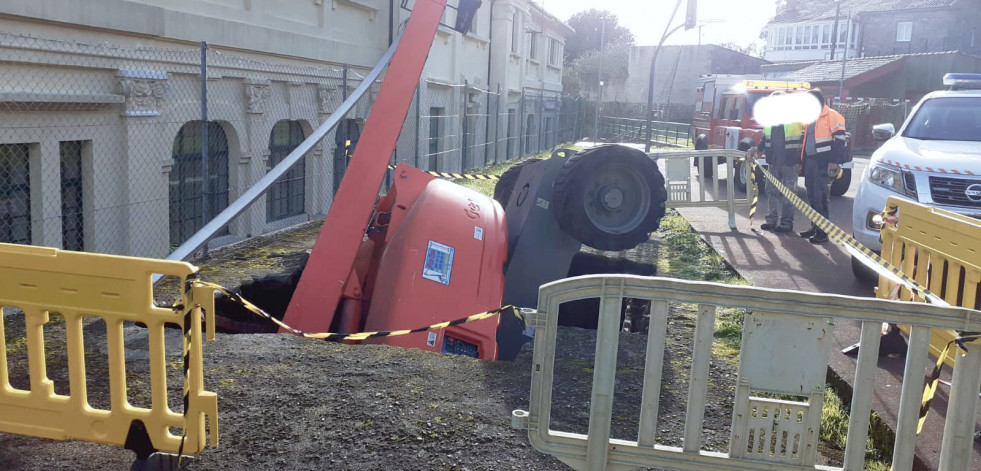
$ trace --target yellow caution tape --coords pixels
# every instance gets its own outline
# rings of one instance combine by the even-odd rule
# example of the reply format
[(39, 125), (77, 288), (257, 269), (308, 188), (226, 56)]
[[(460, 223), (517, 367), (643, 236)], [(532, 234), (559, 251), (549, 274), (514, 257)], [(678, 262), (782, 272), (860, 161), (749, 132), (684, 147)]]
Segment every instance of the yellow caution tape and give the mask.
[[(500, 176), (496, 175), (466, 174), (431, 171), (423, 171), (433, 176), (442, 178), (455, 179), (482, 180), (490, 180), (495, 181), (500, 179)], [(388, 169), (392, 170), (396, 168), (395, 166), (389, 164)]]
[(494, 310), (472, 315), (466, 317), (409, 330), (380, 331), (349, 334), (333, 333), (311, 333), (303, 332), (286, 324), (237, 294), (219, 285), (194, 279), (195, 284), (213, 289), (223, 294), (231, 300), (254, 314), (267, 319), (284, 329), (295, 335), (313, 339), (342, 341), (347, 340), (359, 341), (374, 338), (399, 336), (445, 328), (452, 326), (488, 319), (498, 315), (510, 314), (522, 321), (522, 317), (518, 309), (511, 305), (505, 306)]

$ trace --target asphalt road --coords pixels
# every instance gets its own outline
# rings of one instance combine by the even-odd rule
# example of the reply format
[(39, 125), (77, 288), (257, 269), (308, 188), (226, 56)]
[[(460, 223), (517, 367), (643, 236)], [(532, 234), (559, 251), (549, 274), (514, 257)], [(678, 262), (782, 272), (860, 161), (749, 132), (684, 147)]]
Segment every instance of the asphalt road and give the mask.
[[(745, 207), (737, 213), (737, 230), (730, 230), (726, 210), (716, 208), (682, 208), (678, 211), (686, 217), (696, 231), (745, 278), (757, 286), (821, 293), (828, 293), (874, 297), (874, 284), (862, 282), (853, 276), (850, 257), (842, 248), (832, 243), (813, 245), (795, 234), (810, 227), (809, 221), (799, 213), (795, 216), (795, 233), (780, 234), (760, 230), (766, 205), (762, 197), (759, 209), (751, 224)], [(873, 408), (891, 427), (895, 425), (905, 358), (882, 356), (879, 362)], [(923, 432), (917, 439), (916, 454), (919, 461), (915, 469), (938, 469), (939, 454), (948, 388), (941, 384)], [(834, 346), (829, 363), (832, 370), (851, 384), (857, 357), (842, 354), (840, 350), (859, 341), (860, 331), (858, 322), (837, 322)], [(854, 194), (862, 173), (868, 162), (868, 157), (856, 156), (851, 188), (844, 196), (832, 198), (830, 219), (847, 233), (851, 233), (851, 215)], [(981, 470), (981, 447), (975, 444), (972, 469)], [(803, 179), (800, 179), (798, 193), (803, 197)], [(719, 190), (723, 193), (716, 198), (725, 198), (724, 189)], [(945, 375), (949, 381), (949, 371), (945, 370)]]

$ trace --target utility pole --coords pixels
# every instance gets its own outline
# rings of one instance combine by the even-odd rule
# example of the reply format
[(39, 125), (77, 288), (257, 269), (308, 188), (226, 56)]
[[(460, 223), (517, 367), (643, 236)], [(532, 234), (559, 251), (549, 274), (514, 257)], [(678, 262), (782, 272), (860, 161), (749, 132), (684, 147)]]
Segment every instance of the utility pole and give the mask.
[(686, 20), (683, 24), (671, 29), (671, 25), (678, 10), (683, 0), (678, 0), (672, 12), (666, 25), (665, 30), (654, 52), (651, 60), (647, 106), (645, 148), (645, 152), (649, 152), (651, 146), (653, 111), (653, 98), (654, 88), (656, 59), (659, 51), (667, 37), (674, 32), (681, 28), (690, 29), (696, 26), (696, 0), (688, 0)]
[(835, 58), (835, 52), (837, 45), (838, 33), (838, 29), (840, 18), (840, 14), (841, 2), (840, 0), (836, 2), (836, 12), (834, 26), (833, 24), (831, 35), (831, 50), (829, 60), (833, 61)]
[(843, 47), (841, 75), (839, 83), (839, 103), (844, 103), (844, 90), (843, 85), (845, 74), (848, 47), (850, 42), (850, 25), (851, 15), (849, 10), (848, 18), (845, 29), (845, 39)]

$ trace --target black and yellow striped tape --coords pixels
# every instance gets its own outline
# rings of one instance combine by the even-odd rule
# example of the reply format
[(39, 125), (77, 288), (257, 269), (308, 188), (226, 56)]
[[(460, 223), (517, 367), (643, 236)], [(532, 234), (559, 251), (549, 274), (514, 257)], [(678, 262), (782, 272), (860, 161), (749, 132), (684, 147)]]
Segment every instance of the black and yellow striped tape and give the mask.
[(491, 318), (498, 315), (512, 315), (520, 320), (522, 317), (518, 309), (510, 305), (493, 310), (453, 320), (414, 329), (387, 331), (364, 332), (351, 334), (331, 333), (311, 333), (303, 332), (288, 325), (264, 311), (239, 295), (217, 284), (200, 281), (193, 281), (200, 286), (211, 288), (227, 296), (231, 301), (239, 304), (244, 308), (257, 315), (273, 322), (280, 327), (298, 336), (314, 339), (343, 341), (347, 340), (358, 341), (372, 338), (389, 337), (405, 335), (450, 327)]
[(948, 354), (950, 348), (955, 342), (962, 350), (967, 351), (965, 343), (977, 341), (981, 338), (981, 334), (975, 333), (961, 333), (957, 338), (947, 343), (941, 354), (938, 357), (935, 367), (926, 382), (923, 393), (916, 434), (920, 434), (929, 411), (931, 403), (935, 395), (940, 379), (943, 364)]
[[(500, 176), (496, 175), (466, 174), (431, 171), (424, 171), (433, 176), (441, 178), (454, 179), (481, 180), (488, 180), (495, 181), (500, 179)], [(389, 164), (388, 169), (392, 170), (396, 168), (395, 166)]]

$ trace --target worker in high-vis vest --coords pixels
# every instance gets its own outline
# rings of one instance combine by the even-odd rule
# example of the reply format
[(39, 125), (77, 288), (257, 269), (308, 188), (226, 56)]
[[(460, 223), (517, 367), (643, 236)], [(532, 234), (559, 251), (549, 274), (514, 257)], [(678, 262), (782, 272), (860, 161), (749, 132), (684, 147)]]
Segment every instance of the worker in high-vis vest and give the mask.
[[(794, 191), (796, 186), (799, 174), (801, 140), (804, 126), (799, 123), (789, 123), (773, 126), (766, 126), (763, 130), (763, 136), (755, 149), (750, 149), (751, 153), (755, 155), (761, 153), (765, 155), (769, 172), (784, 186)], [(762, 229), (775, 232), (792, 232), (795, 210), (792, 202), (783, 195), (775, 185), (766, 185), (765, 190), (768, 208)], [(771, 96), (782, 95), (786, 93), (780, 90), (772, 92)]]
[[(807, 125), (804, 134), (801, 150), (804, 172), (806, 190), (809, 204), (817, 212), (826, 218), (830, 216), (830, 186), (841, 171), (841, 164), (847, 161), (847, 146), (845, 120), (843, 116), (826, 105), (823, 94), (817, 89), (812, 89), (807, 92), (813, 95), (822, 106), (822, 111), (816, 121)], [(828, 241), (828, 235), (813, 223), (811, 229), (799, 233), (801, 237), (808, 238), (811, 243), (820, 244)]]

